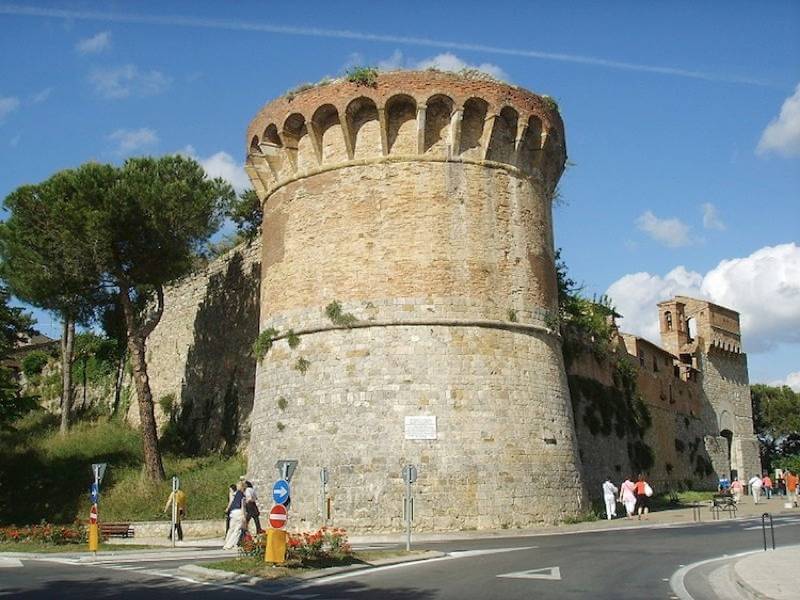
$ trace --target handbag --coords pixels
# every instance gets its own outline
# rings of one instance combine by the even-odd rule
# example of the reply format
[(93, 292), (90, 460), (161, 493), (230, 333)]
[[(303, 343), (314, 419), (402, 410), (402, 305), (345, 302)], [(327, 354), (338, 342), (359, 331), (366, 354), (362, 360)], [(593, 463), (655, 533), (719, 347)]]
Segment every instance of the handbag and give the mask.
[(654, 492), (652, 488), (649, 484), (645, 482), (644, 491), (646, 496), (648, 497), (652, 497)]

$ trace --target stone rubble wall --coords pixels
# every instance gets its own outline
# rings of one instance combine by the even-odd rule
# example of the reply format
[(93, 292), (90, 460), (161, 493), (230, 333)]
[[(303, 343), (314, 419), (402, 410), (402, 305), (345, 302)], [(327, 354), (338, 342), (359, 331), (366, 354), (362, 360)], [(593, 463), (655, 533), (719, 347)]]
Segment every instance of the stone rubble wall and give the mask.
[[(176, 282), (165, 289), (165, 306), (161, 321), (147, 340), (148, 372), (158, 419), (163, 429), (169, 425), (170, 415), (165, 414), (158, 400), (173, 394), (177, 405), (172, 416), (172, 425), (185, 450), (200, 452), (244, 447), (249, 433), (249, 415), (252, 408), (255, 380), (255, 360), (250, 351), (253, 342), (258, 334), (261, 243), (257, 240), (249, 244), (241, 245), (215, 260), (202, 270)], [(136, 424), (139, 418), (134, 391), (127, 415), (129, 421)]]

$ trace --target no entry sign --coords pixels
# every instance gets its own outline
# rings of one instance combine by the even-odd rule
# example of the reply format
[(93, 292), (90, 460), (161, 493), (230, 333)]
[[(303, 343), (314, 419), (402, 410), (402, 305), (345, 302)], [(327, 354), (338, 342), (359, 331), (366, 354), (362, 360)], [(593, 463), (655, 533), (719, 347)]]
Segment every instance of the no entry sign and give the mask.
[(287, 508), (283, 505), (280, 504), (273, 506), (269, 514), (269, 526), (275, 529), (282, 529), (285, 527), (287, 519)]
[(97, 506), (95, 503), (91, 508), (89, 518), (90, 524), (97, 524)]

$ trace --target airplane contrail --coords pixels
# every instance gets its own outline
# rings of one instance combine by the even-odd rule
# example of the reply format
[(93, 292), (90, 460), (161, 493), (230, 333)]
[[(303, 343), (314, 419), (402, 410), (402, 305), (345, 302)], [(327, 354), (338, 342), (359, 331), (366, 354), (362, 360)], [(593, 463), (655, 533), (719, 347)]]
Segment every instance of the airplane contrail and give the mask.
[(130, 13), (116, 13), (47, 8), (14, 4), (0, 4), (0, 14), (20, 16), (59, 18), (81, 20), (171, 26), (271, 33), (282, 35), (347, 39), (363, 41), (480, 52), (487, 54), (514, 56), (603, 67), (612, 69), (644, 72), (718, 82), (759, 86), (772, 86), (771, 82), (745, 77), (722, 75), (680, 68), (627, 62), (589, 56), (524, 49), (507, 48), (488, 45), (438, 40), (429, 38), (312, 27), (305, 27), (175, 15), (160, 16)]

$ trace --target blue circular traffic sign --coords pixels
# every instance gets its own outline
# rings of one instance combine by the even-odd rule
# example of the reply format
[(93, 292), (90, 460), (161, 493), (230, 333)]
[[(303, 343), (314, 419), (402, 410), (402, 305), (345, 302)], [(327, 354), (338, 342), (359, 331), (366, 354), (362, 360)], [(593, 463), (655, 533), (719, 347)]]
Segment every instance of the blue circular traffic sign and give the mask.
[(274, 483), (272, 492), (273, 496), (273, 500), (275, 504), (286, 504), (290, 496), (290, 486), (287, 480), (281, 479)]

